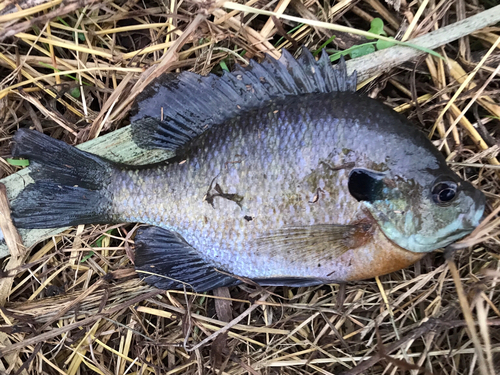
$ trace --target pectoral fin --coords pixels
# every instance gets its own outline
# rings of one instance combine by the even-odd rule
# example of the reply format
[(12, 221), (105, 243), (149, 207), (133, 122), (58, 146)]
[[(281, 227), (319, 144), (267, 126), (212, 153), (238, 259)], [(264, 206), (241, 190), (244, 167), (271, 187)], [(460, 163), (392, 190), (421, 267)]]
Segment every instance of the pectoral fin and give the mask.
[(371, 230), (371, 224), (367, 223), (359, 223), (351, 225), (319, 224), (308, 226), (289, 227), (274, 231), (256, 239), (255, 244), (257, 248), (270, 254), (280, 252), (278, 253), (288, 254), (296, 259), (306, 258), (320, 261), (327, 258), (329, 259), (339, 257), (348, 250), (358, 247), (365, 243)]
[(225, 286), (237, 285), (240, 281), (224, 273), (219, 272), (214, 265), (210, 264), (200, 256), (198, 252), (177, 233), (156, 226), (147, 226), (139, 229), (135, 239), (136, 248), (135, 253), (135, 262), (136, 270), (147, 283), (161, 289), (179, 289), (186, 288), (198, 292), (202, 292)]

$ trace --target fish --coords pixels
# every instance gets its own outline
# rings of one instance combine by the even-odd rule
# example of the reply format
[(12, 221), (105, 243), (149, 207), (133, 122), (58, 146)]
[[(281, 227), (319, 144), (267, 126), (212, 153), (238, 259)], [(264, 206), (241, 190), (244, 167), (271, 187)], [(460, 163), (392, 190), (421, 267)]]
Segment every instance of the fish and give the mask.
[(268, 56), (261, 64), (253, 61), (221, 75), (202, 76), (189, 72), (162, 75), (138, 96), (130, 118), (133, 141), (141, 148), (174, 151), (174, 156), (161, 163), (137, 166), (116, 163), (83, 151), (34, 130), (20, 128), (14, 136), (13, 157), (28, 158), (33, 181), (11, 203), (13, 223), (19, 228), (53, 228), (83, 224), (142, 223), (135, 235), (135, 269), (144, 281), (161, 289), (187, 289), (202, 292), (247, 281), (266, 286), (309, 286), (367, 279), (408, 267), (427, 253), (446, 246), (470, 233), (481, 221), (485, 208), (484, 194), (452, 171), (443, 156), (426, 136), (404, 117), (378, 101), (356, 92), (356, 73), (348, 75), (344, 60), (333, 67), (326, 52), (317, 60), (305, 48), (297, 60), (286, 50), (278, 61)]

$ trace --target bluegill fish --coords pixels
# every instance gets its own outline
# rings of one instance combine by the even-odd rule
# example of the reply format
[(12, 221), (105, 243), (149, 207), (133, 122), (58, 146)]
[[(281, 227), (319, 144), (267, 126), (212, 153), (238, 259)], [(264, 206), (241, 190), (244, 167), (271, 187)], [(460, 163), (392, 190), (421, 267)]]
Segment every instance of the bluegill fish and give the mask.
[(486, 201), (482, 193), (450, 170), (443, 157), (427, 138), (404, 118), (379, 102), (355, 93), (356, 75), (348, 76), (343, 62), (333, 69), (326, 54), (317, 62), (306, 49), (297, 61), (285, 51), (279, 61), (268, 57), (262, 64), (252, 63), (220, 77), (212, 75), (202, 77), (192, 73), (162, 77), (139, 96), (132, 124), (134, 141), (141, 147), (175, 150), (175, 157), (163, 163), (136, 167), (115, 163), (77, 149), (35, 131), (19, 130), (15, 137), (14, 156), (28, 158), (34, 183), (27, 186), (12, 203), (14, 224), (23, 228), (48, 228), (79, 224), (133, 222), (146, 223), (136, 234), (135, 267), (148, 283), (163, 289), (189, 287), (199, 292), (236, 284), (246, 277), (264, 285), (304, 286), (369, 278), (403, 268), (413, 263), (426, 253), (447, 245), (471, 232), (480, 223)]

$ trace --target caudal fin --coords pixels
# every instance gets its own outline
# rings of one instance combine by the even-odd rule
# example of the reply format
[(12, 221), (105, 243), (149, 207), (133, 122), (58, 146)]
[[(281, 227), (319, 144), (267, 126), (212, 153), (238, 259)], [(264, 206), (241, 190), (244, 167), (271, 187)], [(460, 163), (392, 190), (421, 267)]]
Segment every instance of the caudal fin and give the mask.
[(30, 162), (30, 175), (35, 182), (27, 186), (16, 198), (12, 203), (12, 216), (16, 226), (22, 228), (55, 228), (63, 226), (93, 223), (108, 223), (113, 220), (110, 212), (111, 204), (111, 197), (106, 188), (112, 175), (114, 168), (113, 163), (97, 156), (83, 151), (33, 130), (21, 129), (15, 134), (14, 141), (13, 156), (27, 158)]

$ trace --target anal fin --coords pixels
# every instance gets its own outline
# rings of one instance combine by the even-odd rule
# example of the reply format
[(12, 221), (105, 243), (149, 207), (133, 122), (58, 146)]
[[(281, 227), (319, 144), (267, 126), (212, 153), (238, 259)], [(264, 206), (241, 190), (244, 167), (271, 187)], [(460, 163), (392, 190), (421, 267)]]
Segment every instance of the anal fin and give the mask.
[(161, 289), (181, 289), (185, 287), (196, 292), (203, 292), (220, 287), (236, 285), (241, 281), (224, 273), (218, 272), (216, 268), (201, 257), (199, 253), (177, 233), (155, 226), (148, 226), (139, 228), (135, 240), (136, 247), (135, 254), (135, 267), (141, 278), (149, 284)]

